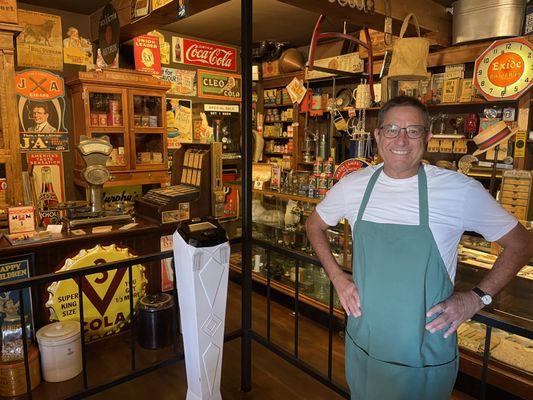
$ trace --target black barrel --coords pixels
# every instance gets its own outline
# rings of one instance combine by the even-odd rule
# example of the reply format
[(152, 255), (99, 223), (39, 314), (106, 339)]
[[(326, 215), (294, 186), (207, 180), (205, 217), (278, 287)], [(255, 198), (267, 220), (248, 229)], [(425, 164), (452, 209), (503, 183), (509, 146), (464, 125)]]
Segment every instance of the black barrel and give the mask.
[(171, 344), (177, 332), (173, 332), (173, 299), (171, 295), (162, 293), (144, 296), (140, 301), (137, 316), (138, 342), (143, 348), (152, 349), (162, 348)]

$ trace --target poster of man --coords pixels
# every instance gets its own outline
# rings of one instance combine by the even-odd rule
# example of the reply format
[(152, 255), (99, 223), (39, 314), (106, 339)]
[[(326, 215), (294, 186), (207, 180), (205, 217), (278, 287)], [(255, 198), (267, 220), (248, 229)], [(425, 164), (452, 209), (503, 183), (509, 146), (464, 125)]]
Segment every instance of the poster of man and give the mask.
[(46, 133), (57, 132), (57, 128), (51, 125), (48, 120), (50, 115), (48, 107), (46, 103), (36, 103), (31, 106), (31, 117), (34, 121), (34, 125), (28, 127), (27, 132), (39, 132)]

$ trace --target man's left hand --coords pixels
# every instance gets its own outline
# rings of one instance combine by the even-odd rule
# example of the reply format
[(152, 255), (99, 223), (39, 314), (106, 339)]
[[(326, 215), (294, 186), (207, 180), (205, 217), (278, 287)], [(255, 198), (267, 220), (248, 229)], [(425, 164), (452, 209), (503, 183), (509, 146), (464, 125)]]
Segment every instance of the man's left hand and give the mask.
[(444, 301), (431, 308), (426, 314), (427, 318), (440, 313), (438, 317), (426, 325), (426, 329), (432, 333), (434, 333), (449, 326), (448, 330), (444, 334), (444, 338), (446, 338), (458, 329), (459, 326), (478, 312), (484, 306), (478, 295), (471, 291), (465, 292), (457, 292)]

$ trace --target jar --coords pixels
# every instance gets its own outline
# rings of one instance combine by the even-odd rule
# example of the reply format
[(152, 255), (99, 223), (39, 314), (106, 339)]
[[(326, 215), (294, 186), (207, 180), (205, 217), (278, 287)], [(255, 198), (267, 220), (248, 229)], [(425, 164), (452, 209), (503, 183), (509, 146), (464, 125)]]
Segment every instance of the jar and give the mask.
[(73, 378), (82, 372), (81, 342), (80, 323), (77, 321), (62, 321), (46, 325), (39, 330), (36, 334), (41, 354), (42, 370), (44, 380), (48, 382), (61, 382)]
[[(7, 362), (0, 362), (0, 396), (19, 396), (28, 392), (27, 388), (24, 359), (19, 361)], [(27, 354), (28, 358), (31, 387), (32, 390), (36, 388), (40, 383), (41, 379), (40, 372), (40, 367), (38, 354), (38, 350), (33, 346), (29, 344)]]
[(143, 348), (152, 349), (156, 349), (170, 345), (177, 334), (173, 328), (174, 322), (174, 314), (173, 309), (174, 303), (172, 295), (163, 293), (144, 296), (140, 301), (137, 316), (138, 342)]

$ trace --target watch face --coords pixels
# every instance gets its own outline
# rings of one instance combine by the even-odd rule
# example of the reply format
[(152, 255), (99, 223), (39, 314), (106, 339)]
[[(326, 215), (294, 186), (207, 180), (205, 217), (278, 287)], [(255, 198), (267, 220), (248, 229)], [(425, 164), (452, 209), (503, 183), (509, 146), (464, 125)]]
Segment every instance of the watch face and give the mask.
[(484, 305), (488, 305), (492, 303), (492, 297), (489, 295), (485, 295), (481, 297), (481, 299)]
[(526, 40), (522, 38), (515, 38), (496, 41), (487, 48), (476, 61), (474, 72), (474, 84), (487, 100), (495, 100), (506, 99), (511, 100), (516, 99), (523, 93), (529, 89), (532, 83), (533, 77), (533, 65), (531, 62), (533, 55), (533, 46)]

